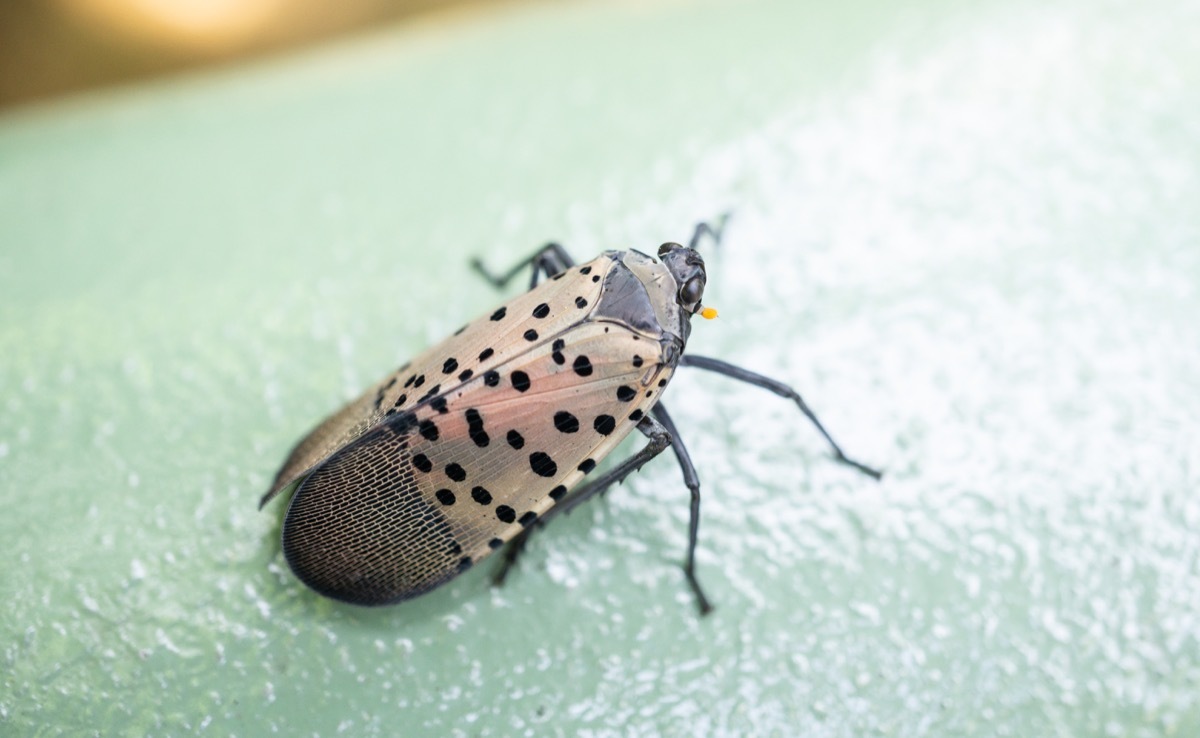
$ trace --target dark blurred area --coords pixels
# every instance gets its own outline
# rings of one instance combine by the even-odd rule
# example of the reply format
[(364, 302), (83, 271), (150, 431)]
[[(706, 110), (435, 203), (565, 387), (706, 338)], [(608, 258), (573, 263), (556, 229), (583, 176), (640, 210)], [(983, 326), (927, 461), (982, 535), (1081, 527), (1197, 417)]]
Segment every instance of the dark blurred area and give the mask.
[(374, 29), (431, 9), (463, 4), (461, 0), (219, 0), (0, 0), (0, 109), (72, 92), (118, 84), (203, 66), (209, 66), (264, 55), (350, 33)]

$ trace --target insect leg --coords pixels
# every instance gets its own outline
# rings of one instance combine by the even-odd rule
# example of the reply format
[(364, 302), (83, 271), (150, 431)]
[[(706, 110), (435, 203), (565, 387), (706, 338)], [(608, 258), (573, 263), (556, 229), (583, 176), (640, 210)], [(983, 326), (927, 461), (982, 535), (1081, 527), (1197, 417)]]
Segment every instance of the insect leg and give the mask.
[(652, 417), (646, 416), (636, 425), (637, 429), (650, 439), (647, 445), (617, 466), (576, 491), (550, 511), (547, 517), (559, 514), (568, 514), (588, 499), (607, 490), (610, 486), (623, 482), (626, 477), (639, 470), (647, 462), (662, 452), (672, 441), (669, 431)]
[(712, 238), (715, 246), (719, 246), (721, 242), (723, 231), (732, 213), (724, 213), (715, 220), (711, 225), (707, 222), (701, 222), (697, 224), (688, 245), (689, 248), (696, 249), (702, 237), (706, 234)]
[(560, 244), (553, 242), (547, 244), (530, 256), (522, 260), (502, 275), (494, 275), (479, 258), (472, 259), (471, 266), (496, 288), (503, 288), (512, 279), (527, 267), (532, 267), (530, 289), (537, 285), (539, 277), (543, 273), (548, 278), (560, 273), (574, 265), (574, 260)]
[(575, 491), (548, 511), (541, 519), (538, 526), (527, 528), (511, 541), (504, 551), (504, 558), (493, 579), (493, 585), (501, 585), (527, 543), (534, 530), (560, 514), (566, 514), (583, 502), (624, 480), (628, 475), (640, 469), (645, 463), (659, 454), (672, 443), (670, 434), (661, 424), (649, 416), (644, 416), (635, 427), (650, 439), (646, 446), (614, 468)]
[(691, 495), (688, 537), (688, 550), (684, 570), (689, 583), (696, 597), (701, 616), (709, 613), (712, 607), (695, 574), (695, 553), (698, 541), (698, 530), (700, 518), (700, 484), (698, 475), (690, 457), (666, 408), (661, 403), (652, 409), (652, 414), (670, 434), (672, 448), (680, 467), (684, 481)]
[(877, 480), (881, 478), (881, 472), (846, 456), (799, 394), (789, 386), (783, 383), (720, 360), (706, 357), (685, 354), (681, 358), (680, 365), (693, 367), (707, 370), (766, 389), (782, 397), (793, 400), (806, 417), (810, 420), (829, 444), (837, 461), (852, 467)]

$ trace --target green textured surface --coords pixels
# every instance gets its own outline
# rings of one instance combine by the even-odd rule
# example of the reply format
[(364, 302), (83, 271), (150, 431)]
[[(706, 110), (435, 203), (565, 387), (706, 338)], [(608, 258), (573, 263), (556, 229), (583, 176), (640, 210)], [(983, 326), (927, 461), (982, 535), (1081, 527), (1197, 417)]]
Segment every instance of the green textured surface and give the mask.
[[(1195, 3), (1070, 1), (949, 6), (876, 3), (630, 4), (523, 7), (404, 30), (275, 64), (77, 100), (0, 117), (0, 587), (0, 733), (7, 735), (824, 735), (1194, 736), (1200, 733), (1200, 328), (1200, 14)], [(696, 326), (690, 349), (742, 362), (798, 385), (848, 450), (889, 470), (878, 486), (830, 462), (813, 433), (784, 402), (712, 377), (681, 374), (667, 396), (706, 484), (700, 566), (718, 610), (700, 621), (677, 567), (685, 542), (686, 494), (669, 459), (539, 537), (506, 589), (489, 590), (483, 566), (420, 601), (369, 611), (323, 601), (294, 581), (278, 553), (278, 504), (260, 514), (254, 505), (293, 440), (340, 401), (497, 301), (465, 268), (474, 253), (503, 264), (556, 237), (582, 256), (609, 247), (651, 248), (725, 208), (736, 212), (723, 253), (711, 257), (708, 296), (723, 318)]]

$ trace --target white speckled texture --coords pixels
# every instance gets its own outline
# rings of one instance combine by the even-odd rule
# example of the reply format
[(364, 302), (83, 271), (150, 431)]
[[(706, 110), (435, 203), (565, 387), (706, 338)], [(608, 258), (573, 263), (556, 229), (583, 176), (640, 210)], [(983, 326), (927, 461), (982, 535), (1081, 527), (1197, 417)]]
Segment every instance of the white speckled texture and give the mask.
[[(266, 66), (93, 97), (0, 118), (0, 544), (8, 558), (0, 582), (0, 731), (6, 735), (321, 735), (1191, 736), (1200, 734), (1200, 328), (1200, 11), (1194, 3), (1017, 3), (830, 6), (780, 2), (525, 6), (416, 27)], [(686, 493), (670, 460), (662, 459), (599, 502), (543, 531), (504, 590), (489, 590), (482, 566), (434, 594), (394, 609), (362, 610), (321, 600), (296, 582), (278, 555), (278, 505), (260, 514), (254, 505), (290, 444), (326, 410), (498, 300), (465, 267), (472, 254), (507, 263), (552, 237), (581, 254), (685, 238), (695, 219), (734, 210), (725, 250), (711, 256), (709, 301), (723, 318), (696, 326), (690, 350), (735, 360), (796, 384), (851, 453), (887, 468), (881, 485), (839, 467), (789, 405), (752, 388), (682, 371), (667, 396), (706, 485), (699, 563), (718, 610), (698, 620), (678, 566), (685, 545)]]

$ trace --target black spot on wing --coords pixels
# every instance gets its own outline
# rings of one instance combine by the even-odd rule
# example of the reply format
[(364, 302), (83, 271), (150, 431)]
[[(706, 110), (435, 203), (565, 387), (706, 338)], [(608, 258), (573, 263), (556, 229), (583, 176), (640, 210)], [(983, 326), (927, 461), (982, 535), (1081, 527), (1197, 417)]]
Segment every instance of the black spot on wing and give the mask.
[(523, 393), (529, 389), (531, 385), (530, 379), (527, 373), (518, 370), (513, 372), (510, 378), (514, 388)]
[(468, 425), (468, 435), (477, 447), (484, 448), (490, 444), (490, 439), (484, 427), (482, 416), (476, 408), (466, 410), (465, 415)]
[(559, 431), (566, 434), (574, 433), (578, 432), (580, 426), (577, 417), (566, 411), (558, 411), (554, 416), (553, 420), (555, 428)]
[(425, 454), (419, 453), (412, 457), (412, 463), (414, 467), (423, 472), (428, 473), (432, 470), (432, 463), (428, 457)]
[(557, 474), (557, 464), (547, 453), (538, 451), (531, 454), (529, 458), (530, 467), (535, 474), (544, 477), (552, 477)]
[(612, 415), (603, 414), (596, 417), (593, 423), (594, 430), (598, 433), (606, 436), (612, 433), (615, 429), (615, 420)]
[(456, 463), (451, 463), (445, 467), (445, 473), (452, 481), (461, 482), (465, 480), (467, 475), (463, 467)]
[(514, 449), (520, 450), (524, 446), (525, 442), (524, 437), (516, 430), (515, 429), (508, 431), (506, 438), (509, 445)]
[(439, 437), (439, 431), (437, 426), (431, 419), (421, 420), (419, 426), (419, 433), (425, 438), (430, 441), (437, 441)]

